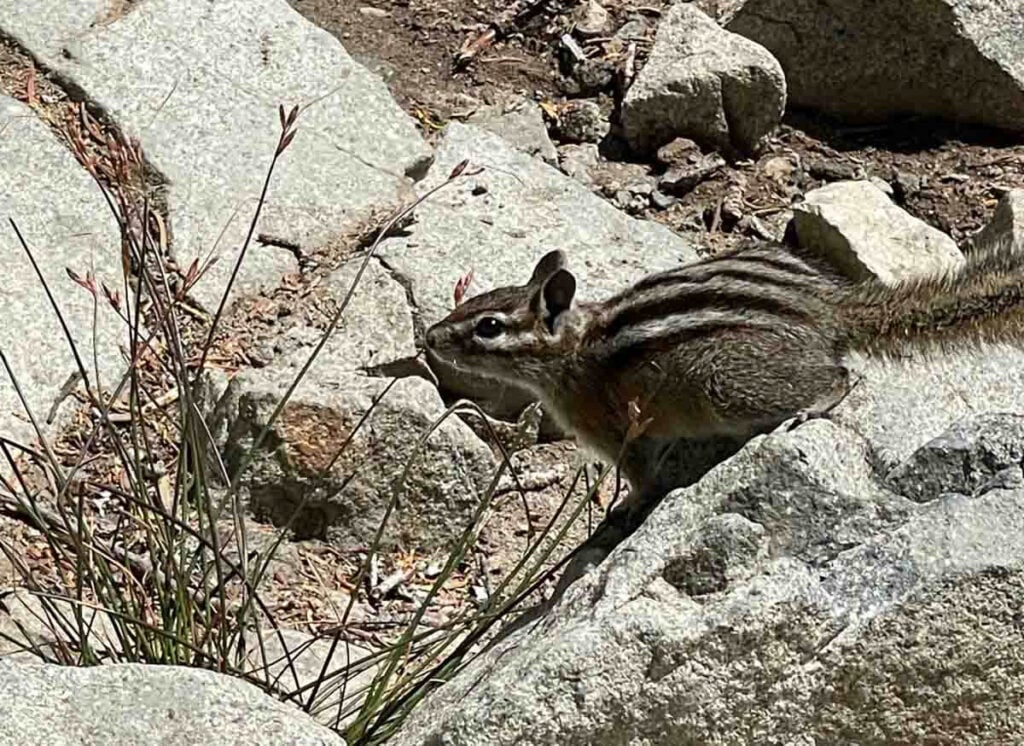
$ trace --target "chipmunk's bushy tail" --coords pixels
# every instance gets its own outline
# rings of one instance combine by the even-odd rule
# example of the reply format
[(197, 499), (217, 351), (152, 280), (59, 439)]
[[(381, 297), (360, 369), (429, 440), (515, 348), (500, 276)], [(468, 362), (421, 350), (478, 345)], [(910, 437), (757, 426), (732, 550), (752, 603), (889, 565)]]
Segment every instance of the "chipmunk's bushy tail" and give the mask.
[(894, 286), (888, 286), (874, 279), (845, 288), (838, 299), (840, 326), (845, 332), (848, 349), (875, 355), (896, 356), (913, 350), (934, 351), (991, 343), (1008, 343), (1024, 346), (1024, 253), (1012, 250), (1011, 245), (974, 251), (963, 266), (937, 277), (918, 279)]

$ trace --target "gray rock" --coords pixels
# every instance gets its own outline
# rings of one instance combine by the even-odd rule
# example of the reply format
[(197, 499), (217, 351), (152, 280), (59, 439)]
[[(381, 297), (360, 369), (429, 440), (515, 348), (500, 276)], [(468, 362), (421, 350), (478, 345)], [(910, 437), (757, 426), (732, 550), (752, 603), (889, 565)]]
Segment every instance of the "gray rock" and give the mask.
[(602, 114), (600, 106), (596, 100), (581, 99), (567, 102), (559, 111), (558, 132), (560, 139), (567, 143), (598, 143), (608, 134), (610, 127), (606, 117)]
[(987, 225), (970, 238), (969, 243), (974, 247), (981, 249), (999, 246), (1011, 246), (1016, 250), (1024, 250), (1024, 189), (1010, 189), (1002, 196), (997, 204), (993, 217)]
[[(412, 122), (392, 100), (381, 80), (353, 62), (335, 38), (307, 21), (282, 0), (148, 0), (108, 23), (76, 25), (85, 15), (76, 11), (69, 22), (57, 12), (38, 18), (36, 9), (12, 0), (2, 0), (0, 26), (101, 107), (126, 133), (139, 137), (148, 160), (166, 180), (171, 233), (177, 258), (183, 266), (216, 247), (222, 259), (194, 290), (202, 304), (216, 307), (244, 237), (279, 134), (278, 105), (308, 104), (299, 117), (297, 137), (279, 163), (258, 229), (311, 248), (339, 230), (344, 222), (380, 203), (396, 200), (407, 181), (406, 174), (422, 173), (429, 155)], [(281, 249), (253, 246), (243, 266), (238, 292), (277, 282), (282, 273), (296, 269), (294, 255)], [(71, 54), (60, 53), (68, 38), (75, 40)]]
[(572, 16), (575, 23), (575, 31), (582, 36), (599, 36), (606, 33), (609, 21), (609, 12), (596, 0), (588, 0), (579, 6)]
[(988, 413), (965, 418), (914, 452), (912, 456), (894, 469), (889, 475), (890, 483), (903, 494), (915, 500), (923, 501), (936, 498), (945, 490), (970, 495), (987, 486), (999, 475), (1009, 469), (1019, 471), (1024, 460), (1024, 415), (1005, 413)]
[(584, 144), (566, 144), (558, 147), (559, 166), (563, 172), (582, 184), (589, 186), (595, 182), (590, 172), (600, 161), (598, 145), (591, 143)]
[(726, 165), (724, 160), (718, 153), (702, 154), (698, 151), (689, 163), (680, 163), (671, 167), (658, 178), (658, 187), (668, 193), (679, 196), (685, 195), (703, 181), (709, 178)]
[(883, 119), (893, 114), (912, 113), (943, 116), (1017, 130), (1024, 129), (1024, 54), (1020, 43), (1024, 30), (1024, 11), (1017, 2), (974, 3), (967, 0), (933, 0), (915, 5), (892, 3), (883, 7), (871, 2), (845, 2), (835, 6), (800, 0), (748, 0), (728, 24), (728, 29), (766, 46), (781, 63), (787, 77), (791, 102), (852, 118)]
[(598, 569), (575, 584), (544, 622), (516, 634), (473, 662), (412, 715), (395, 744), (487, 744), (751, 743), (916, 743), (933, 736), (944, 743), (1018, 742), (1024, 735), (1023, 663), (1017, 601), (1024, 572), (1024, 491), (995, 490), (973, 499), (955, 495), (918, 506), (885, 490), (874, 476), (864, 444), (828, 423), (811, 422), (792, 432), (759, 438), (692, 488), (669, 495), (639, 530)]
[(691, 138), (705, 145), (731, 153), (756, 151), (760, 140), (777, 126), (785, 109), (786, 83), (781, 67), (768, 51), (759, 45), (722, 29), (704, 13), (689, 4), (679, 3), (672, 6), (662, 18), (650, 58), (623, 99), (621, 120), (625, 137), (634, 149), (644, 152), (651, 151), (678, 136)]
[[(128, 331), (100, 293), (94, 339), (92, 295), (69, 279), (66, 268), (83, 277), (92, 270), (100, 282), (117, 291), (123, 288), (118, 226), (99, 188), (66, 148), (27, 106), (0, 96), (0, 263), (6, 276), (0, 294), (0, 347), (34, 415), (47, 434), (46, 419), (70, 375), (78, 369), (59, 321), (8, 219), (14, 220), (25, 239), (69, 327), (72, 339), (85, 363), (90, 379), (94, 379), (92, 357), (95, 342), (102, 388), (112, 391), (125, 367), (119, 345), (128, 343)], [(36, 436), (5, 366), (0, 365), (0, 435), (29, 445)], [(0, 457), (0, 473), (8, 470), (6, 459)]]
[[(83, 0), (76, 2), (54, 2), (32, 8), (18, 0), (0, 0), (0, 29), (17, 39), (21, 45), (49, 66), (59, 59), (77, 56), (80, 51), (79, 35), (84, 30), (101, 23), (109, 23), (118, 17), (112, 10), (114, 6), (107, 0)], [(121, 15), (129, 11), (126, 7)]]
[(557, 163), (558, 154), (548, 134), (547, 128), (540, 107), (531, 100), (523, 98), (506, 106), (483, 107), (468, 118), (467, 122), (497, 135), (519, 150), (553, 165)]
[(81, 668), (15, 663), (0, 659), (0, 742), (8, 744), (63, 746), (98, 746), (103, 743), (124, 746), (188, 746), (199, 743), (245, 746), (292, 744), (307, 746), (342, 746), (344, 740), (296, 708), (276, 700), (246, 682), (207, 670), (179, 667), (130, 664)]
[(964, 417), (984, 411), (1024, 412), (1024, 350), (993, 345), (980, 350), (966, 350), (950, 355), (914, 355), (898, 362), (851, 357), (849, 366), (859, 381), (843, 402), (831, 415), (834, 420), (860, 433), (871, 445), (880, 468), (892, 469), (916, 450)]
[(576, 63), (571, 63), (571, 76), (560, 79), (560, 86), (564, 93), (571, 96), (585, 95), (596, 95), (608, 92), (614, 84), (616, 69), (615, 64), (606, 59), (592, 58)]
[[(417, 443), (446, 410), (434, 387), (420, 378), (389, 379), (364, 377), (336, 367), (326, 358), (317, 360), (288, 402), (239, 481), (255, 516), (289, 527), (297, 538), (323, 538), (343, 548), (365, 546), (372, 540)], [(469, 524), (493, 471), (494, 460), (490, 451), (458, 417), (450, 417), (431, 434), (410, 469), (383, 540), (385, 546), (443, 546), (452, 543)], [(285, 361), (257, 371), (246, 372), (233, 379), (211, 418), (212, 432), (225, 433), (224, 460), (232, 474), (237, 472), (297, 371)], [(356, 431), (358, 423), (369, 412), (374, 400), (380, 401)]]
[(667, 166), (685, 165), (694, 162), (700, 158), (702, 154), (698, 144), (687, 138), (678, 137), (657, 149), (656, 157), (659, 162)]
[(889, 198), (891, 199), (896, 195), (892, 185), (887, 181), (879, 177), (872, 176), (867, 179), (873, 185)]
[(660, 210), (665, 210), (676, 204), (677, 199), (664, 193), (658, 189), (656, 189), (651, 193), (650, 198), (651, 206)]
[(632, 19), (623, 24), (614, 34), (614, 38), (628, 41), (632, 40), (634, 41), (646, 39), (649, 29), (648, 22), (641, 16)]
[(365, 699), (366, 688), (372, 681), (378, 667), (370, 650), (343, 640), (339, 641), (331, 654), (332, 640), (325, 638), (318, 639), (300, 631), (281, 629), (279, 634), (269, 630), (264, 633), (264, 653), (260, 655), (254, 641), (251, 663), (256, 676), (284, 689), (298, 689), (311, 685), (325, 675), (339, 674), (344, 669), (345, 697), (338, 685), (343, 679), (331, 679), (321, 686), (317, 699), (310, 713), (319, 723), (331, 726), (338, 722), (339, 704), (346, 713), (339, 723), (343, 728), (354, 719), (355, 712), (351, 711)]
[[(337, 326), (318, 356), (317, 368), (338, 371), (387, 371), (416, 357), (412, 312), (404, 289), (377, 260), (372, 260), (367, 266)], [(328, 322), (350, 291), (363, 262), (360, 257), (346, 263), (326, 277), (320, 287), (322, 292), (317, 305), (323, 313), (316, 326), (303, 325), (290, 331), (290, 339), (296, 343), (290, 346), (287, 339), (278, 341), (286, 350), (282, 363), (296, 367), (306, 361), (313, 345), (319, 343)]]
[(808, 192), (803, 203), (794, 205), (793, 225), (799, 244), (822, 253), (848, 276), (858, 280), (874, 275), (888, 284), (924, 274), (932, 274), (961, 265), (964, 259), (952, 238), (899, 208), (876, 186), (868, 181), (848, 181), (830, 184)]
[(905, 202), (920, 192), (922, 187), (922, 178), (915, 173), (894, 169), (893, 176), (894, 191), (897, 200), (901, 202)]
[[(479, 175), (465, 178), (434, 195), (416, 210), (417, 219), (407, 236), (388, 239), (380, 245), (379, 256), (411, 290), (421, 321), (429, 326), (451, 311), (454, 284), (472, 270), (474, 274), (469, 296), (498, 286), (526, 283), (538, 257), (557, 247), (565, 251), (579, 280), (582, 299), (600, 299), (618, 291), (645, 274), (693, 260), (696, 255), (690, 244), (661, 225), (629, 218), (573, 180), (510, 147), (499, 138), (472, 126), (450, 123), (438, 147), (436, 161), (419, 189), (425, 190), (440, 184), (463, 158), (484, 169)], [(493, 383), (481, 383), (445, 370), (439, 370), (447, 386), (465, 395), (489, 395), (502, 400), (494, 409), (505, 414), (527, 401), (511, 389), (496, 393)]]

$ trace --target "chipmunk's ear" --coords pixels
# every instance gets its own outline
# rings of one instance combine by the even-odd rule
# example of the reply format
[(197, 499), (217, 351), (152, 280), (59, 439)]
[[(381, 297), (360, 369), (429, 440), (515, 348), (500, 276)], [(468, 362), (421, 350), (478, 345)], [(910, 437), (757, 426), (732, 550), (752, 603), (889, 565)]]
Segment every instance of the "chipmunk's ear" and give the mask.
[(549, 331), (553, 333), (558, 318), (572, 307), (576, 286), (575, 278), (570, 272), (564, 269), (557, 269), (535, 293), (531, 302), (531, 309), (542, 318)]
[(538, 262), (534, 270), (528, 285), (538, 287), (556, 272), (564, 267), (566, 263), (566, 258), (564, 253), (559, 250), (554, 250), (543, 256)]

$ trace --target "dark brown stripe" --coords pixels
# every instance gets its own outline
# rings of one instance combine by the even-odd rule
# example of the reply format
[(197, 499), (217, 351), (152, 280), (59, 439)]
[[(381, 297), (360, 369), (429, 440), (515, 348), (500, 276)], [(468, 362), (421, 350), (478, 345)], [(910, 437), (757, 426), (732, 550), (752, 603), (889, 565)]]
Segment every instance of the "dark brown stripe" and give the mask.
[(688, 288), (678, 287), (679, 291), (666, 296), (659, 296), (645, 304), (638, 298), (634, 298), (634, 302), (613, 313), (600, 332), (606, 338), (613, 337), (626, 328), (669, 316), (713, 310), (754, 311), (787, 318), (804, 319), (813, 319), (814, 308), (797, 305), (794, 301), (801, 298), (783, 298), (753, 294), (750, 289), (738, 288), (711, 288), (701, 285), (693, 285)]
[[(642, 290), (661, 286), (668, 283), (679, 281), (699, 281), (706, 280), (729, 273), (742, 272), (739, 268), (732, 268), (720, 266), (729, 263), (752, 265), (751, 269), (758, 266), (784, 274), (794, 275), (799, 278), (820, 277), (820, 273), (796, 257), (787, 257), (793, 261), (784, 260), (777, 255), (773, 256), (765, 253), (747, 253), (739, 252), (705, 260), (701, 262), (650, 276), (641, 280), (634, 285), (634, 290)], [(755, 271), (752, 275), (769, 279), (778, 277), (767, 273), (762, 274)]]
[(672, 334), (662, 336), (652, 339), (641, 340), (629, 345), (612, 350), (607, 355), (609, 367), (613, 369), (630, 366), (645, 358), (653, 356), (672, 348), (695, 340), (707, 338), (723, 332), (744, 330), (745, 326), (734, 319), (715, 319), (701, 325), (684, 329)]

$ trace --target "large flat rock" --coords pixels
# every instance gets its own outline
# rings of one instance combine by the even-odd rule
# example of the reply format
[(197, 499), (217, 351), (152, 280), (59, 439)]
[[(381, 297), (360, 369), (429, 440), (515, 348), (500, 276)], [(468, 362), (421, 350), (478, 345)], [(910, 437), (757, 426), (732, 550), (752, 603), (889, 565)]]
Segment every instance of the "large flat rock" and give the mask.
[[(195, 296), (208, 307), (216, 305), (248, 226), (279, 134), (278, 105), (303, 105), (298, 136), (279, 164), (259, 230), (311, 247), (334, 233), (346, 221), (372, 206), (396, 200), (411, 175), (425, 168), (429, 152), (410, 120), (391, 98), (382, 81), (354, 62), (334, 37), (305, 20), (282, 0), (151, 0), (127, 5), (121, 15), (93, 18), (76, 2), (57, 3), (50, 12), (39, 13), (35, 4), (0, 0), (0, 32), (10, 34), (107, 112), (126, 133), (139, 137), (148, 160), (167, 181), (167, 197), (174, 248), (182, 266), (217, 247), (221, 260), (196, 288)], [(253, 246), (243, 267), (239, 287), (243, 290), (278, 281), (281, 274), (296, 268), (294, 255), (280, 249)]]
[(1017, 743), (1024, 737), (1024, 660), (1020, 655), (1019, 597), (1024, 570), (1024, 490), (988, 489), (973, 497), (948, 494), (920, 505), (883, 487), (872, 470), (869, 448), (853, 434), (821, 421), (758, 439), (695, 486), (670, 495), (639, 530), (597, 570), (576, 583), (547, 619), (490, 649), (413, 713), (395, 742), (399, 746), (436, 742), (450, 745), (680, 743)]
[(187, 746), (202, 743), (244, 746), (291, 744), (306, 746), (343, 746), (344, 740), (296, 708), (276, 700), (244, 681), (204, 670), (180, 667), (131, 664), (78, 668), (0, 660), (0, 743), (30, 746), (88, 746), (106, 744), (125, 746)]
[[(70, 374), (77, 370), (69, 344), (47, 296), (7, 219), (16, 221), (61, 309), (75, 343), (92, 376), (92, 354), (95, 344), (102, 386), (113, 389), (124, 367), (118, 343), (127, 342), (127, 331), (101, 295), (94, 337), (92, 296), (70, 280), (64, 269), (70, 268), (83, 277), (91, 268), (111, 289), (121, 289), (120, 242), (116, 221), (96, 184), (70, 153), (29, 108), (9, 98), (0, 97), (0, 261), (6, 278), (0, 290), (0, 346), (35, 416), (42, 425)], [(0, 435), (26, 443), (36, 436), (6, 370), (0, 365)]]
[(406, 235), (382, 242), (379, 254), (385, 262), (410, 282), (413, 296), (424, 323), (430, 324), (446, 315), (452, 307), (455, 281), (472, 270), (474, 275), (468, 297), (498, 286), (526, 283), (537, 259), (551, 249), (563, 249), (579, 281), (582, 299), (599, 299), (616, 292), (646, 274), (696, 259), (696, 253), (689, 243), (659, 224), (632, 219), (561, 172), (520, 152), (495, 135), (473, 126), (451, 123), (438, 146), (434, 165), (418, 188), (422, 192), (442, 182), (459, 162), (468, 158), (473, 167), (483, 167), (483, 172), (445, 188), (416, 210), (416, 221)]
[(1024, 411), (1024, 351), (1009, 347), (994, 346), (979, 350), (966, 350), (957, 354), (911, 356), (900, 361), (870, 360), (858, 356), (851, 358), (851, 367), (859, 381), (846, 399), (833, 413), (835, 420), (858, 432), (870, 442), (880, 463), (891, 467), (963, 417), (985, 411)]
[(780, 61), (788, 82), (790, 103), (819, 108), (845, 117), (875, 120), (902, 113), (925, 114), (976, 122), (1019, 131), (1024, 130), (1024, 47), (1020, 42), (1024, 29), (1024, 8), (1017, 2), (976, 2), (972, 0), (923, 0), (913, 3), (878, 3), (867, 0), (825, 4), (812, 0), (746, 0), (727, 24), (728, 29), (764, 45)]

